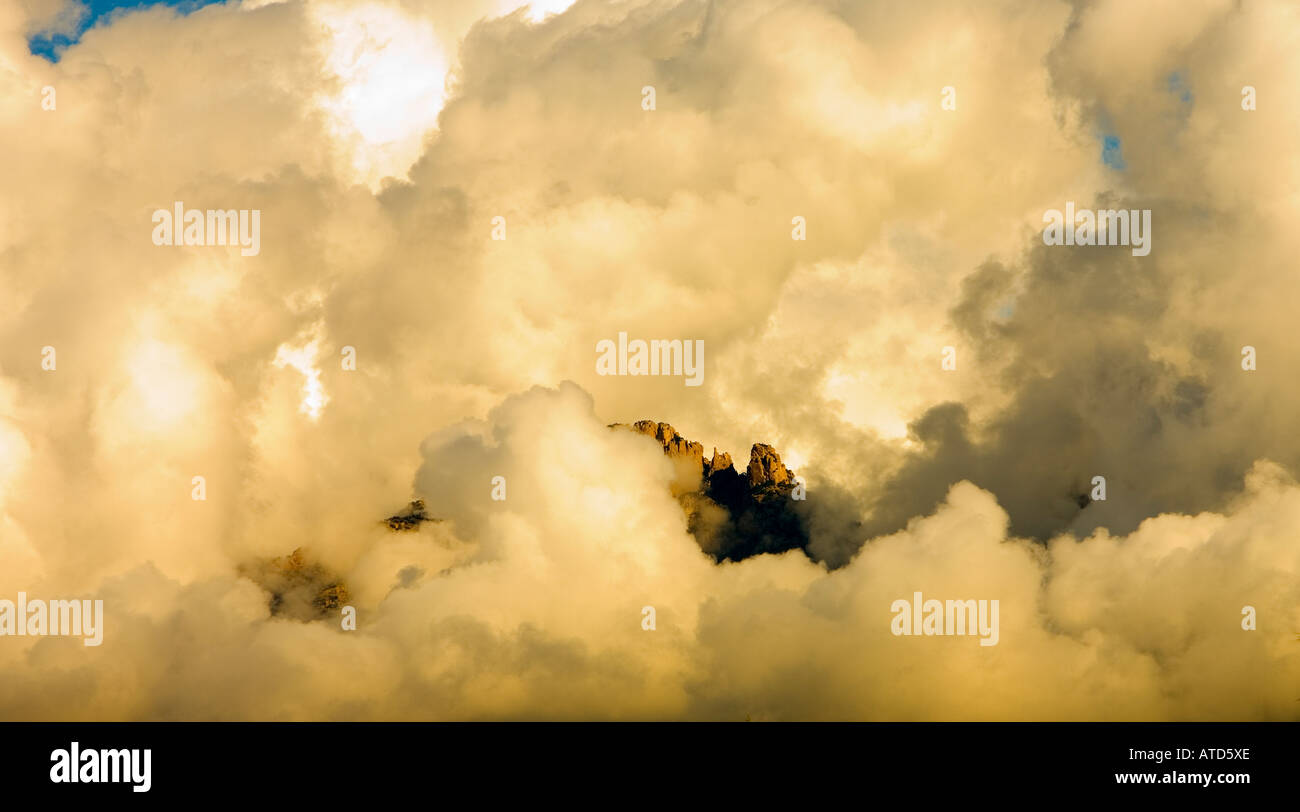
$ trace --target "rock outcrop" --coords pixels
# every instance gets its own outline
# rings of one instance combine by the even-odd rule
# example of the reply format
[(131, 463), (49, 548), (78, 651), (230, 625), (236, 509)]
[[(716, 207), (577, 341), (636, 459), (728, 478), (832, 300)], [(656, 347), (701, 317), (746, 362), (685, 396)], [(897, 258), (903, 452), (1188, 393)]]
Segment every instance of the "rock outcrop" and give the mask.
[(337, 618), (339, 609), (350, 600), (349, 590), (342, 580), (322, 566), (309, 560), (304, 550), (300, 547), (287, 556), (272, 558), (241, 568), (241, 573), (270, 593), (270, 611), (273, 616), (282, 616), (304, 621)]
[[(808, 552), (809, 534), (795, 500), (796, 474), (784, 465), (777, 450), (764, 442), (752, 445), (745, 472), (737, 472), (731, 455), (714, 447), (706, 460), (702, 443), (687, 440), (668, 423), (642, 419), (632, 424), (614, 423), (608, 428), (634, 432), (655, 441), (676, 468), (669, 489), (687, 514), (688, 528), (702, 549), (718, 561), (739, 560), (763, 553), (779, 553), (798, 548)], [(255, 579), (273, 594), (272, 612), (310, 620), (322, 616), (347, 601), (346, 587), (323, 570), (305, 561), (298, 550), (292, 556), (262, 564)], [(417, 499), (382, 522), (393, 532), (416, 532), (423, 523), (442, 521), (428, 515), (424, 501)]]
[(771, 485), (779, 486), (793, 481), (795, 475), (782, 464), (780, 457), (774, 448), (767, 444), (757, 443), (752, 446), (750, 461), (747, 468), (747, 474), (750, 487), (755, 488)]
[(724, 452), (719, 454), (715, 446), (713, 450), (713, 455), (704, 472), (706, 476), (711, 475), (711, 472), (733, 469), (733, 463), (730, 455)]
[(750, 459), (744, 476), (736, 471), (731, 456), (714, 448), (711, 459), (703, 459), (703, 444), (686, 440), (670, 424), (642, 419), (632, 424), (611, 423), (610, 429), (628, 429), (655, 439), (663, 449), (665, 455), (677, 461), (685, 460), (693, 473), (699, 471), (690, 488), (676, 494), (688, 516), (690, 529), (703, 549), (719, 560), (738, 560), (765, 552), (777, 553), (796, 548), (807, 549), (808, 535), (791, 499), (795, 486), (795, 474), (783, 464), (776, 449), (764, 443), (756, 443), (751, 448)]
[[(735, 468), (731, 456), (727, 452), (719, 453), (714, 446), (711, 459), (703, 460), (703, 444), (687, 440), (668, 423), (642, 420), (631, 424), (613, 423), (608, 428), (624, 428), (654, 438), (663, 447), (665, 455), (675, 459), (684, 459), (699, 463), (702, 478), (709, 479), (712, 474)], [(757, 443), (752, 446), (747, 476), (751, 488), (769, 485), (783, 485), (794, 481), (794, 473), (784, 466), (777, 451), (769, 444)]]
[(410, 502), (404, 510), (387, 518), (385, 522), (389, 529), (396, 531), (411, 531), (418, 530), (420, 524), (426, 521), (439, 521), (428, 516), (423, 499), (417, 499)]
[(631, 424), (612, 424), (609, 428), (626, 428), (653, 438), (663, 447), (665, 455), (677, 460), (686, 460), (699, 469), (702, 475), (706, 475), (706, 464), (703, 459), (703, 444), (686, 440), (669, 423), (659, 423), (649, 420), (642, 420)]

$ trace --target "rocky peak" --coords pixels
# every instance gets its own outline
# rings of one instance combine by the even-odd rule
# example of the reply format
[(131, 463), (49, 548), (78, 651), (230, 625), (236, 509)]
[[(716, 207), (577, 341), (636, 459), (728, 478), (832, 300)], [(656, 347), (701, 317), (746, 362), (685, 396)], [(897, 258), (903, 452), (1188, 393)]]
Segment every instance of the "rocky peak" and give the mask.
[[(809, 552), (809, 534), (795, 500), (795, 474), (783, 464), (777, 450), (765, 443), (753, 444), (746, 472), (736, 472), (731, 455), (714, 447), (710, 459), (704, 459), (703, 444), (687, 440), (668, 423), (642, 419), (630, 424), (612, 423), (607, 428), (627, 430), (655, 439), (676, 470), (668, 488), (687, 516), (688, 529), (702, 550), (717, 561), (740, 560), (756, 555), (799, 549)], [(249, 576), (272, 594), (271, 613), (309, 620), (329, 617), (348, 600), (347, 587), (341, 580), (306, 558), (300, 549), (284, 559), (262, 560)], [(432, 516), (423, 501), (415, 498), (405, 508), (382, 521), (393, 532), (418, 531), (423, 523), (443, 521)]]
[(712, 459), (706, 464), (704, 473), (707, 476), (729, 469), (734, 470), (733, 462), (731, 457), (728, 453), (724, 452), (720, 454), (714, 446)]
[[(631, 424), (613, 423), (607, 427), (628, 429), (653, 438), (660, 443), (666, 456), (676, 459), (687, 459), (699, 462), (702, 479), (707, 480), (718, 474), (735, 469), (731, 455), (713, 448), (712, 458), (704, 459), (702, 443), (686, 440), (670, 424), (651, 420), (641, 420)], [(770, 486), (791, 486), (795, 474), (783, 464), (777, 450), (766, 443), (756, 443), (752, 446), (746, 474), (748, 486), (753, 490)]]
[(704, 471), (703, 448), (701, 443), (685, 440), (670, 424), (649, 420), (640, 420), (630, 425), (618, 423), (610, 424), (609, 428), (626, 428), (641, 434), (652, 437), (660, 443), (664, 450), (665, 455), (671, 458), (688, 459), (697, 462), (703, 475)]
[(349, 589), (340, 577), (312, 559), (303, 548), (297, 548), (290, 555), (251, 562), (241, 567), (239, 572), (270, 593), (269, 608), (272, 616), (282, 616), (304, 621), (336, 618), (339, 608), (350, 601)]
[(611, 429), (628, 429), (655, 439), (668, 457), (678, 461), (686, 459), (695, 464), (698, 477), (684, 489), (674, 488), (674, 494), (688, 515), (688, 526), (702, 548), (717, 560), (738, 560), (761, 553), (777, 553), (794, 548), (806, 548), (808, 536), (790, 498), (794, 485), (794, 473), (784, 466), (777, 451), (768, 444), (758, 443), (752, 447), (747, 472), (736, 472), (731, 456), (714, 448), (711, 459), (704, 459), (702, 444), (685, 440), (670, 424), (642, 420), (632, 424), (610, 424)]
[(756, 488), (771, 485), (784, 485), (793, 481), (794, 473), (784, 466), (777, 452), (772, 446), (762, 443), (755, 443), (751, 449), (750, 459), (747, 469), (748, 481), (751, 488)]
[(387, 518), (385, 522), (390, 529), (396, 531), (409, 531), (418, 530), (420, 523), (427, 521), (439, 521), (428, 517), (424, 501), (420, 499), (415, 499), (409, 503), (406, 509)]

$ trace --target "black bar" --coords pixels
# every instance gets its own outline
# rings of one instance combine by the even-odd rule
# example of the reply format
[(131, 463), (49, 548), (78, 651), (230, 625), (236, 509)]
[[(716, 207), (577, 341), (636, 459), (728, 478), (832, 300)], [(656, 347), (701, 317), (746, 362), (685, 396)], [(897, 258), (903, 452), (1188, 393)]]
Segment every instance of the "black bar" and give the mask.
[[(510, 723), (10, 723), (0, 725), (0, 779), (7, 800), (14, 791), (43, 798), (116, 799), (127, 802), (276, 799), (329, 803), (405, 796), (440, 805), (505, 802), (573, 801), (580, 794), (605, 807), (640, 804), (657, 795), (674, 804), (699, 794), (770, 802), (784, 795), (808, 805), (837, 786), (849, 793), (849, 804), (881, 803), (887, 790), (1002, 800), (1013, 798), (1052, 800), (1082, 796), (1168, 798), (1180, 802), (1194, 794), (1220, 802), (1258, 795), (1294, 795), (1296, 783), (1297, 728), (1294, 723), (839, 723), (828, 724)], [(52, 753), (76, 743), (83, 759), (87, 750), (150, 750), (150, 789), (136, 793), (130, 783), (52, 783)], [(1211, 785), (1160, 782), (1189, 774), (1213, 776)], [(1153, 775), (1154, 785), (1120, 784), (1117, 775)], [(1160, 758), (1137, 758), (1134, 750)]]

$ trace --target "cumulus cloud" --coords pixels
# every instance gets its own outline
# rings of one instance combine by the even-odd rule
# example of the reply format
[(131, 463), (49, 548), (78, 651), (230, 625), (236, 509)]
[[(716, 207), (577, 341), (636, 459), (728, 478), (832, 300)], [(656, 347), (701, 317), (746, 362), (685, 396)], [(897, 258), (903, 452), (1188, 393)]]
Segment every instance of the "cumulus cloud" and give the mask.
[[(0, 11), (0, 153), (9, 156), (0, 214), (0, 593), (105, 599), (105, 645), (92, 650), (59, 638), (0, 639), (0, 718), (852, 718), (885, 719), (1295, 718), (1300, 679), (1296, 514), (1300, 510), (1293, 319), (1297, 163), (1295, 107), (1281, 101), (1298, 66), (1300, 20), (1290, 5), (1076, 3), (892, 4), (584, 0), (529, 10), (512, 3), (319, 2), (142, 9), (91, 29), (54, 64), (28, 53), (27, 36), (69, 24), (71, 4), (24, 2)], [(686, 436), (738, 456), (755, 440), (774, 444), (808, 482), (809, 552), (717, 564), (700, 549), (673, 494), (675, 470), (652, 440), (605, 426), (647, 417), (671, 422)], [(299, 550), (348, 585), (359, 628), (279, 614), (255, 564)], [(1041, 214), (1064, 203), (1153, 209), (1153, 252), (1042, 245)], [(889, 605), (912, 594), (1001, 600), (1000, 643), (891, 635)], [(619, 334), (705, 341), (705, 385), (685, 388), (679, 378), (597, 376), (594, 346)], [(193, 208), (261, 210), (261, 251), (152, 245), (150, 213), (177, 200)], [(394, 533), (381, 520), (417, 496), (438, 521)], [(1108, 478), (1106, 501), (1081, 500), (1097, 474)], [(1241, 86), (1258, 88), (1259, 110), (1241, 110)], [(1120, 146), (1124, 169), (1101, 159), (1108, 138)], [(1259, 369), (1240, 368), (1242, 346), (1258, 349)], [(1244, 605), (1258, 609), (1258, 631), (1240, 628)], [(957, 370), (940, 369), (942, 347), (956, 347)], [(807, 219), (808, 240), (790, 239), (794, 216)], [(642, 630), (642, 607), (656, 607), (656, 630)], [(505, 477), (508, 498), (492, 500), (492, 477)], [(956, 110), (939, 106), (943, 87), (956, 88)], [(656, 110), (641, 108), (645, 85), (656, 87)]]
[[(484, 421), (430, 437), (416, 487), (447, 520), (410, 533), (353, 529), (366, 553), (344, 575), (357, 591), (360, 630), (343, 633), (334, 621), (305, 622), (270, 615), (264, 593), (248, 580), (224, 574), (182, 583), (147, 563), (101, 584), (110, 623), (95, 662), (60, 639), (10, 639), (0, 697), (12, 718), (644, 718), (1081, 719), (1285, 717), (1300, 669), (1278, 630), (1245, 635), (1236, 622), (1243, 602), (1287, 630), (1296, 623), (1300, 488), (1274, 464), (1259, 464), (1232, 515), (1160, 516), (1129, 536), (1057, 537), (1048, 547), (1006, 535), (1008, 517), (990, 494), (964, 481), (954, 485), (938, 508), (899, 533), (872, 541), (846, 566), (829, 571), (796, 552), (718, 566), (699, 549), (669, 491), (673, 467), (649, 438), (605, 428), (581, 389), (569, 384), (511, 397)], [(995, 597), (1001, 601), (1000, 642), (986, 649), (969, 637), (898, 637), (890, 633), (890, 605), (915, 591), (958, 599)], [(489, 472), (504, 472), (510, 489), (502, 503), (485, 497)], [(657, 610), (653, 633), (640, 626), (646, 605)]]

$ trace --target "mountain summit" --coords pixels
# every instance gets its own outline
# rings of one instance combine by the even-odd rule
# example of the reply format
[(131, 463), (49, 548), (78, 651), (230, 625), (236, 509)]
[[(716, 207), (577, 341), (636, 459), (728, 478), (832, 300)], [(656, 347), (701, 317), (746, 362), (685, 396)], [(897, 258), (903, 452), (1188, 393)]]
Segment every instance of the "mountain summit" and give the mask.
[(685, 439), (669, 423), (642, 420), (631, 424), (613, 423), (608, 428), (630, 430), (655, 440), (684, 473), (678, 477), (674, 491), (688, 517), (690, 530), (702, 548), (717, 560), (738, 560), (762, 553), (778, 553), (797, 548), (806, 549), (809, 535), (795, 507), (795, 473), (785, 466), (775, 448), (762, 442), (751, 446), (749, 462), (744, 475), (735, 470), (731, 456), (714, 448), (711, 459), (705, 460), (703, 444)]

